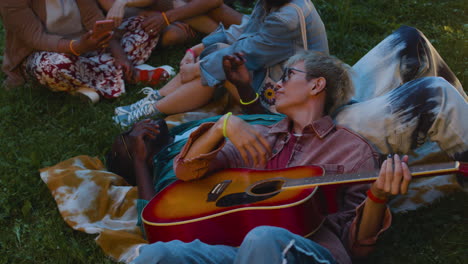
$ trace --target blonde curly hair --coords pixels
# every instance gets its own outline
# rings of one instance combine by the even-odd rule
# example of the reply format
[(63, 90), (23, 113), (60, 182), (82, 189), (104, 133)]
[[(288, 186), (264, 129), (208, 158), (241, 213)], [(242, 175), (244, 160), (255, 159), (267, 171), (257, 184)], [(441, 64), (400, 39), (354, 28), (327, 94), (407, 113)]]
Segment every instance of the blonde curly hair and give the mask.
[(285, 67), (289, 67), (299, 62), (303, 61), (305, 66), (306, 76), (306, 80), (309, 81), (314, 78), (321, 77), (325, 78), (326, 82), (325, 92), (326, 90), (325, 113), (326, 115), (333, 114), (335, 110), (347, 103), (351, 99), (354, 94), (354, 87), (351, 79), (350, 72), (351, 70), (349, 66), (335, 57), (320, 52), (312, 51), (303, 51), (293, 56), (285, 63)]

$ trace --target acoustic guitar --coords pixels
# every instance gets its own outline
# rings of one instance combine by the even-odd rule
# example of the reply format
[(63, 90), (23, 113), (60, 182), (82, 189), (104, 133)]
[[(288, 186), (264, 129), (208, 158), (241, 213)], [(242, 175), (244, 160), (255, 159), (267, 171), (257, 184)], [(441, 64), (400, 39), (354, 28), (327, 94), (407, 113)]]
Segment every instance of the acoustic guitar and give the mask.
[[(379, 176), (377, 171), (367, 173), (349, 174), (337, 174), (325, 175), (325, 170), (319, 166), (305, 166), (275, 170), (227, 169), (198, 180), (186, 182), (178, 180), (161, 191), (147, 204), (142, 213), (145, 231), (149, 242), (180, 240), (186, 242), (190, 242), (197, 238), (208, 244), (220, 244), (234, 246), (239, 246), (247, 233), (257, 226), (265, 225), (281, 227), (301, 236), (308, 236), (318, 229), (325, 218), (317, 205), (316, 199), (311, 199), (317, 191), (319, 186), (360, 182), (372, 182)], [(412, 177), (423, 176), (432, 176), (457, 173), (468, 175), (468, 163), (453, 162), (441, 164), (411, 167)]]

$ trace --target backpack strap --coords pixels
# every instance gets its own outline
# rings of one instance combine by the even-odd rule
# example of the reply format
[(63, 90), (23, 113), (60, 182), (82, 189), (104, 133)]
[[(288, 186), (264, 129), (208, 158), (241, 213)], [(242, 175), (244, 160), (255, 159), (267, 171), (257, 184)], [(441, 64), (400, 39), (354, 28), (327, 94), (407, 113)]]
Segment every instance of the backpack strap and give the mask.
[(308, 50), (307, 35), (306, 27), (305, 18), (304, 14), (301, 8), (295, 4), (291, 3), (286, 4), (296, 9), (299, 19), (301, 32), (304, 50)]

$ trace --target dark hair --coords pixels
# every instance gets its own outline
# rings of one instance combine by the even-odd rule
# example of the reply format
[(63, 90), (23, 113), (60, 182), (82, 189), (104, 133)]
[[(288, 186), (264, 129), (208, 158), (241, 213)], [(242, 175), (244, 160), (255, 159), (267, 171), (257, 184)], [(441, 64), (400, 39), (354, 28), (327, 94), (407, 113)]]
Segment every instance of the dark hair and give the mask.
[[(115, 137), (114, 142), (110, 151), (106, 155), (106, 166), (109, 171), (114, 173), (122, 177), (131, 185), (136, 186), (136, 176), (135, 178), (133, 163), (126, 149), (123, 141), (127, 138), (128, 134), (132, 131), (133, 127), (131, 129)], [(160, 132), (155, 139), (145, 140), (146, 146), (151, 158), (172, 141), (167, 125), (163, 118), (156, 121), (158, 123)], [(152, 160), (150, 160), (148, 165), (152, 168)], [(129, 144), (127, 140), (125, 144)]]
[(122, 177), (132, 186), (136, 186), (136, 179), (134, 174), (134, 170), (131, 157), (128, 154), (123, 148), (124, 144), (122, 141), (128, 136), (129, 130), (115, 137), (114, 142), (112, 145), (111, 149), (106, 155), (106, 166), (109, 172), (112, 172)]

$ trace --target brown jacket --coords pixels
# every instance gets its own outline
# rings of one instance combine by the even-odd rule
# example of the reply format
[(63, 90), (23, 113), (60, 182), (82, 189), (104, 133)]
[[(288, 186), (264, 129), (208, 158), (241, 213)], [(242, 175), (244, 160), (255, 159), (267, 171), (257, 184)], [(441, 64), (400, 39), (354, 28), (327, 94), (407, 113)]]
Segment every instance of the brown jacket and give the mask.
[[(374, 170), (378, 168), (377, 159), (378, 155), (368, 143), (359, 136), (344, 128), (335, 126), (331, 118), (326, 116), (305, 127), (301, 137), (298, 137), (287, 166), (289, 167), (318, 164), (322, 166), (331, 173), (353, 173)], [(365, 256), (373, 249), (372, 245), (376, 242), (378, 236), (356, 241), (356, 230), (362, 213), (363, 205), (366, 196), (365, 191), (369, 188), (369, 184), (355, 184), (341, 187), (337, 193), (338, 212), (328, 215), (324, 223), (310, 238), (330, 251), (338, 263), (351, 263), (351, 256), (358, 257)], [(224, 168), (230, 168), (249, 167), (243, 161), (239, 153), (231, 142), (224, 142), (220, 147), (209, 153), (190, 159), (184, 158), (194, 141), (214, 124), (212, 123), (205, 123), (192, 133), (180, 154), (174, 160), (174, 170), (178, 179), (189, 180), (202, 177), (211, 172)], [(255, 125), (256, 129), (265, 137), (272, 147), (273, 156), (280, 152), (289, 140), (289, 120), (286, 118), (271, 127), (267, 126)], [(387, 209), (380, 233), (387, 229), (391, 223), (391, 212)], [(265, 169), (260, 166), (256, 169)]]
[[(0, 13), (6, 33), (5, 34), (6, 39), (5, 44), (2, 69), (7, 75), (7, 85), (21, 85), (24, 81), (19, 67), (23, 60), (35, 51), (57, 51), (59, 40), (65, 37), (48, 33), (44, 25), (46, 24), (46, 11), (45, 0), (0, 0)], [(92, 29), (95, 21), (104, 19), (104, 15), (97, 5), (97, 1), (93, 0), (76, 0), (78, 7), (79, 7), (83, 25), (88, 30)]]

